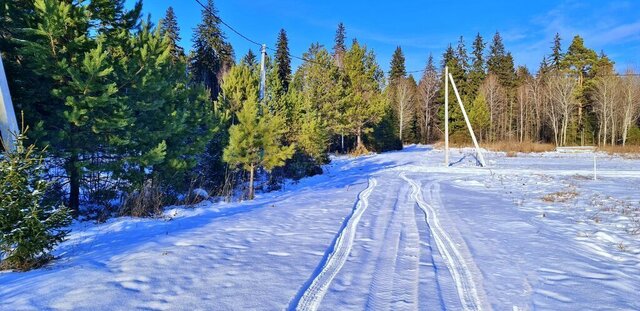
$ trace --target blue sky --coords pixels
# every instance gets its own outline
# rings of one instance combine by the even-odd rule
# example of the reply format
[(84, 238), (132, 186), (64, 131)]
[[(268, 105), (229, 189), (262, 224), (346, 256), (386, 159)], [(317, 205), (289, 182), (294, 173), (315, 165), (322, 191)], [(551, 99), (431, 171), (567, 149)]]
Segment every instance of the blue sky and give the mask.
[[(388, 70), (390, 58), (397, 45), (402, 47), (406, 57), (407, 70), (422, 70), (430, 53), (438, 60), (449, 43), (457, 44), (459, 36), (463, 36), (469, 50), (475, 33), (480, 33), (488, 42), (497, 30), (502, 34), (507, 49), (512, 52), (518, 65), (525, 65), (535, 71), (544, 55), (548, 54), (554, 34), (558, 31), (563, 39), (563, 50), (567, 48), (572, 37), (577, 34), (585, 37), (585, 44), (598, 52), (603, 49), (615, 62), (617, 70), (623, 70), (630, 66), (640, 69), (640, 1), (462, 1), (446, 0), (415, 1), (399, 0), (392, 1), (280, 0), (220, 0), (214, 1), (222, 19), (253, 40), (274, 46), (279, 29), (283, 28), (288, 32), (291, 54), (302, 55), (312, 43), (317, 42), (331, 48), (336, 26), (341, 21), (346, 25), (349, 44), (354, 37), (375, 51), (378, 61), (384, 70)], [(162, 17), (168, 6), (173, 6), (181, 28), (182, 44), (186, 49), (190, 49), (193, 30), (200, 20), (201, 9), (195, 0), (144, 0), (144, 14), (151, 14), (152, 20), (156, 21)], [(257, 48), (222, 26), (236, 53), (236, 58), (241, 58), (250, 47), (256, 52)], [(132, 5), (133, 0), (128, 0), (128, 5)], [(300, 63), (294, 60), (294, 67)]]

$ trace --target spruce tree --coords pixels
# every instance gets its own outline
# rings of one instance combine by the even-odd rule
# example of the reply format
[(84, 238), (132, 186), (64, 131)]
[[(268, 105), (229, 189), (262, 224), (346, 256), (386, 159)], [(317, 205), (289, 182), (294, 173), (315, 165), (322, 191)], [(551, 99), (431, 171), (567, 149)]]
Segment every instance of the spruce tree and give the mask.
[(203, 83), (210, 93), (210, 98), (214, 100), (217, 98), (220, 91), (220, 84), (223, 76), (231, 67), (234, 63), (234, 52), (232, 47), (226, 40), (226, 38), (220, 27), (220, 20), (217, 15), (218, 13), (214, 5), (213, 0), (208, 0), (206, 7), (202, 12), (202, 21), (196, 28), (194, 32), (193, 43), (193, 50), (190, 59), (190, 69), (194, 82)]
[(469, 74), (469, 93), (470, 97), (475, 98), (478, 92), (480, 86), (484, 80), (486, 75), (485, 70), (485, 65), (484, 54), (485, 44), (481, 35), (478, 33), (475, 38), (473, 43), (472, 62), (471, 68)]
[(277, 69), (277, 76), (282, 86), (282, 95), (288, 91), (290, 80), (291, 82), (291, 58), (289, 53), (288, 40), (286, 32), (284, 29), (281, 29), (279, 33), (276, 45), (275, 61), (275, 65)]
[(556, 33), (554, 37), (552, 49), (551, 60), (551, 67), (556, 71), (558, 71), (562, 69), (563, 55), (561, 45), (561, 39), (559, 33)]
[(406, 75), (405, 59), (404, 55), (400, 46), (398, 46), (394, 52), (392, 56), (391, 65), (390, 63), (389, 80), (390, 84), (392, 84), (400, 78), (404, 78)]
[(460, 66), (465, 74), (469, 71), (469, 59), (467, 54), (466, 45), (463, 36), (460, 36), (457, 47), (456, 52), (456, 57), (458, 60)]
[(241, 64), (246, 66), (250, 68), (253, 72), (254, 71), (258, 70), (259, 62), (256, 54), (250, 49), (249, 49), (246, 55), (242, 58), (241, 63)]
[[(441, 76), (449, 79), (445, 75), (445, 67), (448, 67), (449, 73), (453, 78), (455, 82), (462, 100), (466, 103), (466, 91), (464, 88), (465, 74), (462, 66), (452, 45), (449, 45), (442, 58), (442, 71)], [(452, 88), (451, 82), (449, 82), (449, 128), (451, 133), (455, 134), (456, 131), (464, 130), (464, 119), (454, 92)], [(439, 94), (440, 103), (444, 104), (445, 98), (444, 80), (442, 82)], [(439, 113), (440, 119), (444, 121), (444, 105), (441, 105)], [(444, 122), (440, 125), (444, 126)]]
[(179, 47), (179, 42), (181, 39), (179, 34), (180, 30), (173, 8), (170, 6), (167, 10), (164, 18), (160, 22), (160, 28), (162, 34), (168, 37), (170, 44), (170, 48), (172, 57), (174, 62), (185, 57), (184, 49), (180, 45)]
[(333, 56), (335, 60), (338, 67), (341, 68), (343, 67), (344, 54), (346, 53), (347, 48), (345, 43), (346, 37), (346, 29), (343, 23), (341, 21), (338, 25), (334, 39)]
[(514, 62), (511, 53), (506, 52), (502, 39), (498, 31), (496, 32), (489, 50), (489, 56), (487, 60), (487, 67), (488, 73), (495, 74), (498, 78), (502, 86), (506, 87), (508, 90), (514, 86), (515, 72)]
[(34, 145), (24, 146), (25, 137), (21, 135), (17, 138), (17, 148), (13, 151), (0, 155), (0, 212), (0, 269), (12, 269), (27, 270), (41, 265), (52, 258), (48, 252), (56, 245), (64, 240), (69, 231), (64, 228), (70, 224), (71, 220), (69, 210), (58, 201), (47, 199), (45, 196), (51, 184), (42, 178), (45, 172), (42, 153)]

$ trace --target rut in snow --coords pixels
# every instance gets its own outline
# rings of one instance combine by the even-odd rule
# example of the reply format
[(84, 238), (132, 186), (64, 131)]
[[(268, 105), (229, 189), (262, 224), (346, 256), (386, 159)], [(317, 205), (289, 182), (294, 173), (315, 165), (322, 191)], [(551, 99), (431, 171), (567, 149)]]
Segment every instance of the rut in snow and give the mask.
[(376, 178), (370, 178), (368, 187), (359, 194), (357, 202), (351, 215), (335, 241), (331, 254), (327, 257), (320, 272), (314, 277), (312, 282), (304, 289), (303, 294), (289, 307), (299, 310), (317, 310), (332, 281), (338, 273), (346, 261), (352, 249), (357, 227), (361, 217), (369, 205), (368, 198), (373, 191), (377, 184)]
[[(443, 258), (453, 278), (460, 301), (465, 310), (485, 310), (485, 304), (481, 299), (471, 272), (461, 252), (448, 234), (442, 227), (436, 211), (433, 206), (425, 202), (420, 185), (413, 180), (407, 177), (404, 172), (399, 175), (408, 182), (413, 188), (412, 195), (425, 215), (425, 219), (428, 224), (437, 247)], [(435, 186), (432, 182), (429, 187), (431, 191), (432, 198), (439, 195)]]

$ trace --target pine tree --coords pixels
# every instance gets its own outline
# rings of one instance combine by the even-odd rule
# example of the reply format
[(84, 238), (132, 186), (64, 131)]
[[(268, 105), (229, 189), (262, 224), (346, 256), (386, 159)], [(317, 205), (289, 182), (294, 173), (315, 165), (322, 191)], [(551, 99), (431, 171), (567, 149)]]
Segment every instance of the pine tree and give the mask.
[(404, 55), (400, 46), (398, 46), (394, 52), (392, 58), (390, 66), (389, 77), (389, 81), (392, 85), (397, 79), (406, 77), (405, 59)]
[(281, 29), (278, 37), (276, 45), (277, 47), (274, 62), (275, 60), (275, 66), (277, 69), (277, 76), (282, 86), (282, 95), (288, 91), (290, 80), (291, 82), (291, 58), (289, 52), (287, 35), (285, 30)]
[(171, 54), (174, 61), (175, 62), (185, 57), (184, 49), (178, 45), (181, 39), (179, 34), (180, 30), (177, 21), (173, 8), (170, 6), (167, 10), (164, 18), (160, 20), (160, 25), (161, 33), (169, 38)]
[(490, 126), (490, 112), (486, 100), (485, 96), (481, 91), (471, 104), (468, 110), (468, 114), (469, 120), (474, 130), (478, 135), (480, 139), (486, 136), (486, 131)]
[(17, 141), (17, 149), (0, 156), (0, 192), (3, 194), (0, 199), (0, 269), (14, 269), (26, 270), (42, 265), (52, 258), (48, 253), (53, 247), (64, 240), (69, 231), (63, 228), (70, 224), (71, 220), (69, 210), (57, 202), (45, 199), (45, 195), (52, 184), (42, 179), (45, 169), (41, 152), (34, 145), (24, 146), (25, 136), (19, 135)]
[(232, 47), (226, 40), (226, 38), (220, 27), (220, 20), (217, 15), (218, 13), (214, 5), (213, 0), (208, 0), (206, 7), (202, 12), (202, 21), (196, 28), (194, 32), (193, 43), (193, 51), (190, 57), (190, 68), (194, 81), (198, 83), (203, 83), (210, 92), (210, 98), (214, 100), (217, 98), (220, 91), (220, 86), (223, 75), (229, 70), (234, 63), (234, 52)]
[(255, 173), (258, 168), (263, 168), (268, 171), (285, 164), (285, 161), (293, 155), (294, 149), (293, 144), (284, 148), (281, 144), (281, 137), (284, 125), (283, 121), (280, 117), (271, 115), (266, 113), (261, 116), (258, 111), (258, 101), (256, 95), (250, 95), (246, 101), (244, 101), (242, 110), (237, 115), (238, 123), (230, 128), (230, 134), (229, 145), (225, 148), (223, 157), (225, 162), (234, 165), (241, 165), (245, 171), (249, 172), (249, 186), (248, 199), (254, 199), (254, 185)]
[(361, 151), (365, 149), (362, 138), (364, 134), (371, 132), (373, 127), (380, 121), (385, 114), (386, 102), (380, 91), (383, 81), (384, 75), (375, 60), (375, 56), (372, 51), (368, 51), (366, 47), (362, 47), (355, 39), (353, 44), (345, 56), (345, 72), (347, 81), (344, 118), (345, 118), (344, 128), (346, 132), (356, 136), (356, 149)]
[(579, 134), (580, 144), (584, 145), (586, 137), (585, 136), (585, 115), (584, 110), (586, 107), (588, 99), (586, 89), (592, 76), (592, 70), (596, 65), (598, 61), (598, 54), (593, 50), (585, 47), (583, 38), (576, 34), (562, 61), (562, 67), (567, 69), (577, 80), (578, 85), (577, 90), (578, 105), (577, 132), (577, 136)]

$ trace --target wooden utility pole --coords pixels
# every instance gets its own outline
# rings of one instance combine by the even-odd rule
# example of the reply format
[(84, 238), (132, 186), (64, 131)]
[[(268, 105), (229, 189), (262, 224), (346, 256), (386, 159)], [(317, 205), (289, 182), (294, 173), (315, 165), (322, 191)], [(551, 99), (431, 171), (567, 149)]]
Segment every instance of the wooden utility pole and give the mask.
[(476, 150), (477, 158), (479, 163), (482, 167), (486, 167), (486, 163), (484, 159), (483, 155), (481, 151), (471, 124), (465, 109), (457, 88), (454, 81), (453, 76), (449, 73), (449, 78), (452, 84), (453, 89), (461, 109), (467, 126)]
[(14, 109), (9, 91), (8, 82), (5, 72), (1, 55), (0, 57), (0, 130), (3, 146), (8, 151), (12, 151), (16, 149), (15, 139), (19, 133), (19, 130)]
[(445, 121), (445, 166), (449, 167), (449, 129), (448, 98), (448, 93), (449, 89), (448, 84), (448, 77), (449, 75), (447, 66), (445, 66), (445, 113), (444, 117)]
[(261, 66), (260, 71), (261, 69), (260, 76), (260, 98), (261, 102), (265, 98), (266, 94), (266, 62), (266, 48), (267, 50), (266, 44), (262, 44), (261, 51)]

